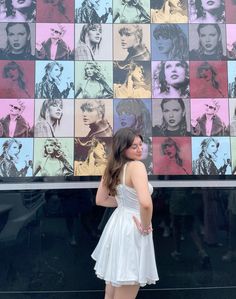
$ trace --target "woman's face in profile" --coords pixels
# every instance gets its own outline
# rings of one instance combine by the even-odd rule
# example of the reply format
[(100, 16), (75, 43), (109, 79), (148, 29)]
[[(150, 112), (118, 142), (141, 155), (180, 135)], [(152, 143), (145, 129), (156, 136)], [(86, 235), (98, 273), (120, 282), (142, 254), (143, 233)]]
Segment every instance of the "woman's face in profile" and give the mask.
[(24, 52), (27, 42), (28, 41), (30, 37), (29, 37), (25, 28), (24, 25), (19, 23), (20, 24), (16, 24), (8, 28), (7, 38), (11, 49), (11, 52), (15, 54), (19, 54)]
[(223, 0), (201, 0), (202, 6), (205, 11), (210, 11), (220, 8), (221, 4), (221, 1)]
[(32, 2), (32, 0), (12, 0), (12, 4), (15, 9), (21, 9), (26, 8), (30, 6), (31, 6)]
[(165, 79), (167, 83), (167, 84), (175, 86), (173, 85), (177, 84), (182, 83), (185, 81), (186, 73), (184, 66), (182, 65), (180, 61), (167, 61), (165, 64), (164, 69), (165, 75)]
[(102, 28), (99, 26), (95, 26), (88, 31), (88, 35), (89, 41), (93, 43), (98, 44), (101, 42), (102, 34)]
[(93, 107), (87, 107), (84, 109), (82, 109), (82, 114), (84, 125), (88, 125), (98, 122), (98, 121), (102, 119), (101, 118), (99, 115), (97, 108)]
[(206, 152), (207, 154), (213, 156), (211, 155), (215, 155), (218, 150), (218, 148), (215, 142), (213, 141), (211, 141), (206, 148)]
[(56, 103), (52, 104), (54, 105), (49, 106), (49, 115), (51, 118), (56, 120), (61, 119), (63, 111), (62, 109), (63, 109), (62, 103), (58, 103), (60, 102)]
[(203, 48), (205, 53), (206, 54), (211, 55), (209, 54), (214, 54), (216, 51), (220, 37), (214, 25), (209, 24), (200, 29), (199, 40), (199, 41)]
[(123, 49), (127, 49), (135, 47), (139, 44), (139, 40), (138, 40), (136, 35), (134, 31), (132, 32), (131, 33), (131, 29), (130, 32), (120, 34), (121, 44), (121, 48)]
[(17, 157), (20, 151), (20, 149), (19, 145), (15, 142), (13, 142), (8, 149), (8, 152), (7, 152), (10, 157)]
[(164, 102), (162, 113), (163, 113), (163, 117), (167, 125), (167, 129), (172, 131), (180, 129), (179, 128), (179, 126), (185, 114), (177, 100), (171, 100), (165, 103)]
[(55, 64), (49, 73), (50, 77), (53, 79), (59, 79), (59, 78), (61, 75), (61, 68), (56, 64)]
[(159, 35), (157, 39), (156, 38), (157, 49), (160, 54), (169, 54), (173, 46), (172, 40), (169, 38), (164, 37), (160, 35)]
[(87, 64), (85, 67), (85, 74), (89, 77), (90, 77), (94, 76), (95, 72), (95, 69), (93, 65), (91, 64)]
[(119, 113), (119, 119), (121, 127), (135, 127), (136, 122), (136, 118), (134, 114), (128, 111), (123, 111)]
[(164, 155), (168, 156), (171, 160), (172, 159), (175, 157), (176, 153), (176, 149), (174, 144), (168, 144), (166, 145), (165, 146), (164, 151)]
[(49, 155), (54, 153), (54, 149), (55, 147), (53, 142), (46, 142), (45, 146), (45, 150), (48, 155), (49, 153)]

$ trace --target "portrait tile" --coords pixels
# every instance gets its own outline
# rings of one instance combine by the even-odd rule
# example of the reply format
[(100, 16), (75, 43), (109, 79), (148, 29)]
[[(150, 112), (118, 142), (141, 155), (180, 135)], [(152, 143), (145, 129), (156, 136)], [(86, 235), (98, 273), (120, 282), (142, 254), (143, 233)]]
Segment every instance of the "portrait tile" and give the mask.
[(231, 159), (230, 138), (228, 137), (215, 137), (192, 137), (192, 148), (193, 170), (193, 175), (229, 175), (232, 173), (231, 166)]
[(227, 87), (227, 78), (225, 75), (227, 72), (227, 62), (223, 61), (190, 61), (190, 93), (192, 98), (222, 98), (228, 96)]
[[(36, 26), (36, 58), (40, 60), (74, 60), (74, 24), (62, 23), (37, 23)], [(56, 45), (56, 47), (52, 46)]]
[(228, 59), (232, 60), (236, 60), (236, 24), (228, 24), (226, 25), (227, 39), (227, 53)]
[(74, 99), (74, 62), (70, 61), (36, 61), (36, 71), (35, 98), (41, 98), (43, 99), (48, 98), (50, 99), (63, 98)]
[(230, 121), (229, 130), (230, 132), (230, 136), (236, 136), (236, 98), (232, 98), (230, 99), (229, 100), (229, 107)]
[(152, 134), (152, 127), (151, 114), (152, 116), (151, 107), (151, 99), (114, 99), (114, 133), (121, 128), (129, 127), (135, 130), (136, 132), (144, 137), (150, 137)]
[(0, 22), (35, 22), (36, 18), (36, 0), (27, 0), (23, 1), (13, 0), (5, 0), (1, 2)]
[(231, 137), (231, 146), (232, 162), (232, 175), (236, 175), (236, 137)]
[(95, 137), (112, 137), (113, 133), (113, 99), (79, 99), (75, 101), (75, 137), (86, 137), (91, 139)]
[(114, 60), (123, 61), (127, 63), (134, 61), (146, 61), (150, 60), (151, 56), (150, 49), (150, 24), (114, 24), (113, 27), (114, 32), (113, 41), (114, 47), (113, 45), (114, 51)]
[(112, 23), (112, 0), (101, 0), (97, 1), (81, 0), (75, 0), (75, 22), (78, 23), (86, 23), (90, 24), (103, 23)]
[(226, 53), (226, 39), (225, 24), (220, 24), (214, 23), (216, 24), (189, 24), (189, 37), (190, 35), (189, 46), (190, 50), (189, 59), (192, 60), (202, 61), (207, 60), (227, 60)]
[(192, 167), (191, 144), (191, 137), (152, 137), (153, 145), (153, 174), (162, 175), (192, 175)]
[(151, 24), (151, 38), (152, 60), (188, 60), (189, 55), (188, 46), (189, 48), (188, 41), (188, 24)]
[(151, 84), (150, 71), (151, 67), (150, 62), (146, 61), (133, 62), (128, 64), (124, 62), (114, 61), (113, 73), (114, 75), (114, 98), (151, 98)]
[(113, 1), (113, 22), (116, 23), (120, 23), (125, 24), (129, 23), (133, 24), (138, 23), (150, 23), (150, 1), (141, 0), (137, 1), (129, 0), (116, 0), (118, 1)]
[(75, 98), (82, 98), (86, 99), (93, 98), (97, 99), (112, 98), (113, 96), (113, 91), (112, 87), (113, 83), (113, 73), (112, 62), (104, 61), (75, 61)]
[(100, 138), (75, 138), (74, 143), (75, 151), (74, 172), (74, 176), (99, 176), (103, 175), (107, 162), (109, 153), (110, 153), (112, 142), (112, 138), (106, 137)]
[(75, 24), (75, 60), (112, 60), (113, 58), (112, 35), (113, 35), (112, 28), (112, 24)]
[(152, 98), (189, 98), (190, 94), (189, 89), (189, 62), (184, 60), (174, 61), (169, 60), (167, 61), (152, 61)]
[(189, 22), (194, 23), (224, 23), (225, 21), (225, 0), (220, 0), (214, 1), (214, 3), (209, 2), (211, 1), (203, 0), (188, 0), (189, 14)]
[(37, 3), (37, 16), (36, 18), (37, 22), (44, 23), (52, 22), (53, 23), (73, 23), (74, 19), (74, 1), (68, 0), (39, 0), (41, 1), (36, 1)]
[(160, 0), (151, 0), (151, 22), (154, 23), (187, 23), (188, 21), (188, 4), (186, 0), (182, 1), (177, 4), (175, 0), (166, 1)]
[(42, 177), (40, 176), (47, 177), (52, 177), (69, 176), (73, 175), (73, 163), (74, 153), (73, 138), (56, 138), (50, 137), (48, 138), (34, 138), (34, 157), (33, 172), (33, 176)]
[(225, 7), (226, 19), (226, 23), (236, 23), (236, 1), (234, 0), (229, 0), (225, 1)]
[(190, 104), (189, 99), (184, 99), (178, 98), (180, 99), (152, 99), (152, 123), (153, 127), (152, 130), (153, 136), (190, 136)]
[[(0, 104), (1, 108), (0, 115), (0, 137), (12, 137), (16, 138), (33, 137), (34, 112), (34, 99), (0, 99)], [(10, 126), (10, 122), (11, 118), (16, 118), (16, 125), (14, 131)]]
[(69, 99), (37, 99), (35, 102), (35, 112), (34, 135), (36, 137), (74, 137), (74, 102)]
[(228, 61), (228, 69), (227, 67), (228, 73), (228, 97), (232, 98), (236, 98), (236, 61)]
[(32, 177), (33, 153), (33, 138), (0, 138), (0, 166), (1, 164), (0, 171), (0, 177), (8, 177), (12, 178), (23, 177)]
[(0, 81), (0, 98), (34, 98), (34, 80), (35, 80), (34, 76), (35, 68), (34, 61), (28, 61), (18, 60), (20, 61), (0, 60), (0, 71), (2, 78)]
[(14, 23), (10, 22), (8, 23), (0, 23), (0, 60), (35, 60), (35, 23)]
[[(229, 107), (228, 98), (218, 98), (216, 99), (208, 98), (200, 99), (191, 99), (191, 131), (193, 136), (229, 136)], [(209, 121), (209, 125), (207, 125), (207, 121)]]

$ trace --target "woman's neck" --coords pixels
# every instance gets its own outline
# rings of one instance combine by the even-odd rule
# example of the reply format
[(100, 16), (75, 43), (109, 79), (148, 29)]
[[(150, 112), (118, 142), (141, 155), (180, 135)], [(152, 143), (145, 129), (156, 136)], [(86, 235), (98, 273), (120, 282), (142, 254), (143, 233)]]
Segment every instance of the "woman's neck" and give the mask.
[(209, 23), (215, 23), (217, 21), (217, 17), (216, 13), (214, 14), (215, 13), (211, 13), (207, 11), (206, 10), (204, 18), (206, 22), (207, 21)]

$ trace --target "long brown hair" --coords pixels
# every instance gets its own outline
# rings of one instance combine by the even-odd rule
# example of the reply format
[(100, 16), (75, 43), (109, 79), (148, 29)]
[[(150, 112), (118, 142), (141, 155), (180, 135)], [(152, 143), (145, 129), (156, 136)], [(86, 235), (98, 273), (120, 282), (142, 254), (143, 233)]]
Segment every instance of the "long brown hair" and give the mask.
[(143, 140), (142, 136), (137, 133), (133, 129), (129, 128), (121, 128), (114, 134), (113, 139), (111, 154), (110, 153), (108, 161), (103, 177), (104, 185), (109, 189), (110, 193), (112, 196), (116, 195), (116, 186), (120, 183), (119, 176), (122, 169), (124, 165), (127, 161), (131, 160), (125, 156), (125, 150), (129, 148), (132, 144), (136, 136), (137, 137), (138, 136)]

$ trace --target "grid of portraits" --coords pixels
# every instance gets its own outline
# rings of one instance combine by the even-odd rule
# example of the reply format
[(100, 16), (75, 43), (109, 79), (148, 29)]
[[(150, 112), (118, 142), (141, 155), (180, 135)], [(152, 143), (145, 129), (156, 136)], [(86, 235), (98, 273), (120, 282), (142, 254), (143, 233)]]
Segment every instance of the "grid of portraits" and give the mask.
[(111, 147), (113, 134), (122, 127), (131, 127), (143, 136), (143, 159), (149, 175), (236, 175), (236, 0), (228, 0), (59, 0), (0, 0), (0, 173), (0, 177), (91, 176), (99, 176), (103, 174)]

